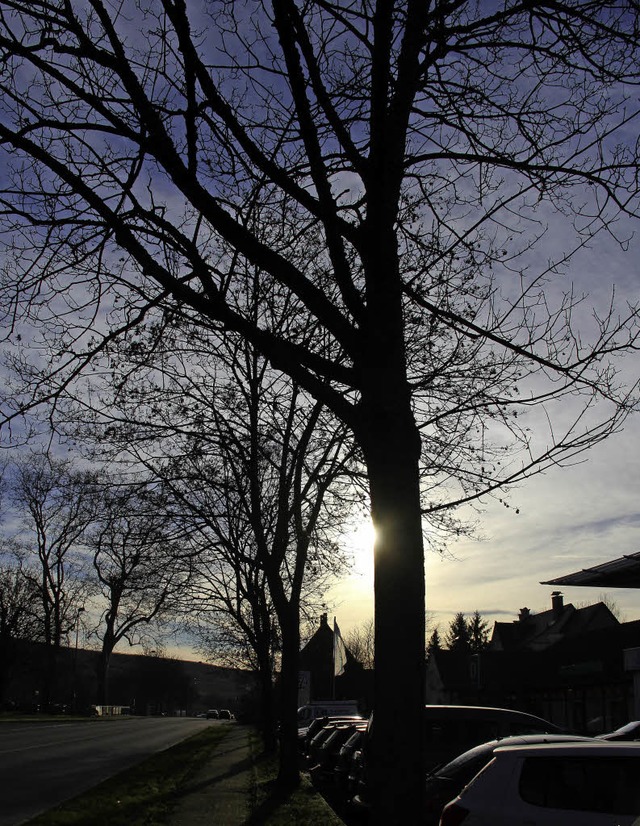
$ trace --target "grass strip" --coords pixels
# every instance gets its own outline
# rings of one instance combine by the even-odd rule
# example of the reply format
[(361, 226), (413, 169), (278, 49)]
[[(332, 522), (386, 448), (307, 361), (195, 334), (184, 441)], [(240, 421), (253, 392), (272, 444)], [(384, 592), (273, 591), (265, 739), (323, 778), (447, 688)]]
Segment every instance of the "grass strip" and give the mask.
[(344, 822), (333, 811), (329, 805), (313, 786), (307, 775), (303, 774), (300, 785), (295, 789), (284, 792), (278, 788), (276, 781), (278, 770), (277, 758), (273, 756), (265, 757), (261, 752), (261, 741), (256, 733), (251, 739), (251, 750), (254, 762), (254, 781), (252, 814), (246, 826), (301, 826), (344, 826)]
[(90, 790), (28, 821), (28, 826), (160, 826), (165, 823), (175, 804), (180, 790), (217, 748), (220, 742), (231, 730), (226, 726), (214, 726), (207, 729), (151, 757), (102, 783)]

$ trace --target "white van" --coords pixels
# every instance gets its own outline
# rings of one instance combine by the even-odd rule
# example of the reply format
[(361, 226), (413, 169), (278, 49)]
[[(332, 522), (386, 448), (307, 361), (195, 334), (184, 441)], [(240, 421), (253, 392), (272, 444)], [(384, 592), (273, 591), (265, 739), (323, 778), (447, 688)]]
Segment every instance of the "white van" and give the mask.
[(300, 707), (297, 714), (299, 728), (307, 727), (315, 719), (319, 717), (351, 716), (359, 715), (358, 702), (355, 700), (324, 700), (320, 701), (315, 701)]

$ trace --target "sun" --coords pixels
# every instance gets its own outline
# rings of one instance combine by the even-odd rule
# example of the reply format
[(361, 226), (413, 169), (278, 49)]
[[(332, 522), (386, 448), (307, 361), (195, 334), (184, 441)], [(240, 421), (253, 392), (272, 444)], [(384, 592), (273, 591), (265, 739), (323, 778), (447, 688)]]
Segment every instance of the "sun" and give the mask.
[(354, 563), (354, 573), (368, 580), (373, 581), (373, 550), (376, 534), (375, 529), (370, 519), (362, 519), (351, 527), (343, 536), (343, 542), (346, 549), (351, 553)]

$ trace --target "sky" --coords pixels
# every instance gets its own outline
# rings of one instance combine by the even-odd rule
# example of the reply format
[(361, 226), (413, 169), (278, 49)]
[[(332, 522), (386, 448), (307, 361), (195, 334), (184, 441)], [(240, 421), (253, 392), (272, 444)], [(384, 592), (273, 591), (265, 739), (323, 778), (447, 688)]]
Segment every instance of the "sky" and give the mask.
[[(553, 587), (539, 583), (640, 551), (640, 412), (628, 417), (624, 429), (580, 456), (573, 467), (558, 468), (532, 478), (508, 493), (509, 509), (494, 501), (481, 502), (481, 512), (477, 515), (475, 537), (452, 541), (443, 555), (427, 551), (426, 560), (427, 623), (445, 632), (453, 616), (460, 611), (470, 616), (476, 609), (490, 622), (516, 620), (521, 607), (537, 613), (550, 608)], [(614, 284), (619, 306), (640, 301), (640, 228), (630, 219), (617, 225), (620, 235), (630, 239), (625, 249), (605, 235), (599, 235), (589, 248), (575, 258), (567, 276), (587, 298), (587, 302), (606, 307)], [(372, 539), (370, 526), (364, 525), (346, 540), (353, 548), (355, 565), (353, 573), (335, 585), (327, 599), (343, 633), (373, 617)], [(619, 608), (621, 621), (640, 619), (640, 590), (563, 587), (564, 603), (583, 604), (597, 602), (603, 594)], [(620, 365), (627, 384), (640, 378), (640, 353), (636, 352)], [(562, 232), (551, 233), (538, 255), (552, 254), (554, 245), (562, 243)]]
[[(469, 614), (477, 609), (488, 621), (516, 619), (520, 608), (527, 607), (536, 612), (549, 608), (552, 588), (539, 582), (640, 550), (638, 531), (640, 524), (640, 469), (637, 462), (640, 417), (630, 420), (625, 430), (593, 450), (584, 463), (572, 468), (557, 469), (527, 482), (511, 493), (511, 509), (494, 502), (481, 503), (483, 510), (478, 514), (476, 536), (451, 542), (445, 555), (427, 552), (426, 569), (428, 622), (444, 629), (459, 610)], [(640, 291), (640, 245), (634, 237), (626, 254), (604, 235), (572, 262), (569, 278), (601, 306), (605, 306), (613, 283), (617, 284), (620, 300), (637, 301)], [(373, 616), (373, 598), (371, 532), (365, 523), (349, 540), (356, 557), (354, 572), (336, 585), (327, 596), (328, 605), (344, 633)], [(618, 590), (607, 593), (627, 620), (640, 617), (640, 592)], [(538, 250), (540, 263), (552, 258), (563, 242), (564, 225), (554, 221)], [(599, 589), (565, 588), (565, 601), (576, 603), (597, 601), (602, 593)], [(640, 357), (626, 367), (632, 379), (640, 375)], [(620, 236), (631, 237), (636, 228), (619, 226)]]
[[(516, 620), (520, 609), (526, 607), (537, 613), (551, 608), (551, 592), (556, 589), (540, 582), (640, 551), (640, 464), (636, 459), (640, 442), (640, 416), (636, 416), (623, 431), (592, 450), (580, 465), (553, 471), (530, 480), (511, 493), (509, 509), (497, 503), (489, 503), (478, 517), (477, 538), (457, 540), (443, 555), (426, 552), (427, 623), (445, 632), (453, 616), (460, 611), (469, 615), (477, 609), (490, 623)], [(364, 529), (354, 538), (355, 572), (335, 586), (328, 595), (343, 635), (373, 616), (373, 583), (371, 569), (371, 534)], [(581, 604), (597, 602), (604, 593), (620, 610), (620, 619), (626, 621), (640, 618), (640, 594), (639, 590), (563, 587), (565, 603)]]

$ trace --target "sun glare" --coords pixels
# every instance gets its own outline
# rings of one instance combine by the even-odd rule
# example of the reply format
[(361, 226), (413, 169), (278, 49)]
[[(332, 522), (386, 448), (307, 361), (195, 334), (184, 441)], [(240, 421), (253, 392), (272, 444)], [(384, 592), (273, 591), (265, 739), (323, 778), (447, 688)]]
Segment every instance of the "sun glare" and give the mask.
[(348, 550), (352, 553), (354, 562), (354, 573), (368, 579), (373, 579), (373, 549), (375, 538), (375, 530), (370, 520), (363, 520), (344, 535), (343, 540)]

